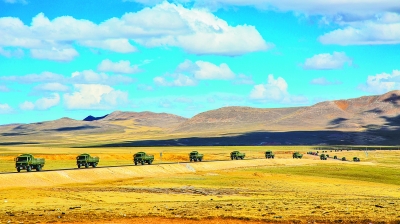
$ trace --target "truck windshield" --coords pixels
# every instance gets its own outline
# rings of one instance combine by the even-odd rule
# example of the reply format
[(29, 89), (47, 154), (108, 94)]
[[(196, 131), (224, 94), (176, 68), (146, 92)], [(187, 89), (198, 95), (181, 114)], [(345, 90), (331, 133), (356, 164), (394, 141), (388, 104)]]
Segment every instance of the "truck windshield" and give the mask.
[(138, 157), (142, 157), (142, 154), (136, 154), (133, 156)]
[(17, 162), (23, 162), (27, 161), (28, 158), (26, 157), (18, 157), (17, 160)]
[(78, 160), (85, 160), (86, 158), (86, 156), (80, 156), (79, 155)]

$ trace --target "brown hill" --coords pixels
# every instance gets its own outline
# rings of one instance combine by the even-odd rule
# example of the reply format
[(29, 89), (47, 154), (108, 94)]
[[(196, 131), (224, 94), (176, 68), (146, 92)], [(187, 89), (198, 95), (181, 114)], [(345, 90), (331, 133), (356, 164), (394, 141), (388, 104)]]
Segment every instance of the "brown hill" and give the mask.
[(323, 130), (361, 131), (371, 126), (387, 126), (388, 118), (393, 117), (400, 114), (400, 91), (394, 91), (378, 96), (366, 96), (352, 99), (321, 102), (312, 106), (306, 107), (264, 109), (260, 108), (238, 107), (226, 107), (201, 113), (186, 121), (176, 128), (174, 132), (197, 132), (201, 133), (208, 132), (222, 132), (229, 133), (246, 130), (247, 131), (264, 130), (268, 131)]
[(158, 127), (167, 129), (174, 128), (183, 122), (187, 120), (187, 118), (171, 114), (165, 113), (156, 113), (145, 111), (147, 112), (127, 112), (115, 111), (99, 121), (100, 122), (125, 121), (128, 120), (134, 121), (136, 125), (154, 127)]
[(52, 121), (24, 124), (3, 125), (0, 131), (0, 145), (29, 143), (30, 142), (65, 142), (69, 144), (88, 144), (109, 143), (113, 146), (186, 145), (249, 145), (272, 144), (400, 144), (398, 136), (400, 132), (400, 91), (393, 91), (382, 95), (363, 97), (345, 100), (326, 101), (307, 107), (279, 108), (268, 109), (244, 107), (226, 107), (201, 113), (189, 119), (172, 114), (147, 112), (125, 112), (117, 111), (99, 118), (90, 117), (90, 121), (81, 121), (65, 118)]

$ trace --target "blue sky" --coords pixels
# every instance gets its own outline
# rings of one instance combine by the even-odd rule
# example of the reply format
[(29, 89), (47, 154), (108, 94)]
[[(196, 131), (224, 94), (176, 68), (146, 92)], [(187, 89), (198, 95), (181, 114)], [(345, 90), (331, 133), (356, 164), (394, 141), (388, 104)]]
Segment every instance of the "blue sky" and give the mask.
[(147, 111), (172, 113), (186, 117), (191, 117), (201, 112), (227, 106), (245, 106), (265, 108), (307, 106), (323, 101), (380, 94), (400, 88), (400, 2), (392, 0), (325, 0), (179, 0), (171, 1), (149, 0), (54, 0), (50, 1), (34, 0), (0, 0), (0, 124), (29, 123), (68, 117), (80, 120), (89, 115), (101, 116), (114, 111)]

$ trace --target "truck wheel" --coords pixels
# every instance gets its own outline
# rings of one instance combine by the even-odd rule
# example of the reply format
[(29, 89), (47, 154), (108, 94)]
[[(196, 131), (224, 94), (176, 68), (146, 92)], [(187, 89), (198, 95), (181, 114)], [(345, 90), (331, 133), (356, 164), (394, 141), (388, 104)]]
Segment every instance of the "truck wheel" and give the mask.
[(30, 172), (32, 170), (31, 166), (28, 166), (27, 168), (27, 172)]
[(151, 165), (153, 161), (151, 160), (147, 163), (150, 165)]
[(134, 161), (134, 164), (137, 165), (137, 161)]
[(202, 158), (199, 158), (200, 163), (202, 160)]
[(146, 163), (142, 160), (141, 163), (143, 165)]
[(194, 160), (190, 159), (190, 163), (191, 162)]
[(87, 162), (85, 165), (85, 168), (88, 168), (89, 166), (89, 164)]
[(37, 165), (36, 170), (36, 171), (40, 171), (41, 169), (41, 165)]
[(243, 158), (245, 157), (241, 157), (241, 160), (245, 159)]
[(77, 165), (78, 169), (82, 166), (80, 164)]
[(17, 167), (17, 172), (20, 172), (20, 167)]
[(232, 160), (235, 158), (231, 157), (231, 161)]
[(93, 163), (92, 166), (94, 168), (98, 165), (95, 163)]
[(238, 160), (238, 157), (236, 155), (235, 159)]

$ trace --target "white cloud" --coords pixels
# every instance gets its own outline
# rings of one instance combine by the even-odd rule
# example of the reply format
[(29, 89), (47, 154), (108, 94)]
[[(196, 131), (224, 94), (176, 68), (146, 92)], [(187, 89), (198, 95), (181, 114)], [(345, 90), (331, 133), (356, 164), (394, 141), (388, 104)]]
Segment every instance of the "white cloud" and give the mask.
[(17, 3), (25, 4), (29, 3), (25, 0), (2, 0), (6, 3), (14, 4)]
[(320, 85), (324, 86), (329, 85), (338, 85), (342, 84), (342, 82), (337, 80), (334, 81), (330, 81), (328, 80), (324, 77), (319, 77), (321, 78), (316, 78), (310, 81), (310, 84), (315, 85)]
[(268, 75), (268, 79), (266, 84), (261, 84), (255, 85), (250, 93), (249, 98), (254, 101), (266, 103), (268, 102), (281, 103), (289, 104), (296, 103), (304, 103), (308, 101), (307, 97), (301, 96), (295, 96), (288, 93), (287, 88), (288, 90), (288, 85), (282, 77), (278, 77), (276, 80), (272, 74)]
[(214, 9), (229, 6), (250, 6), (262, 9), (270, 9), (280, 11), (292, 11), (302, 13), (309, 15), (330, 15), (341, 14), (348, 15), (346, 14), (360, 15), (367, 15), (389, 11), (398, 11), (399, 7), (399, 3), (397, 1), (389, 0), (382, 0), (378, 1), (372, 0), (354, 0), (350, 1), (344, 0), (328, 0), (324, 1), (318, 0), (304, 0), (300, 1), (296, 0), (195, 0), (197, 6), (205, 6)]
[(58, 92), (64, 92), (69, 91), (69, 87), (65, 85), (58, 83), (57, 83), (51, 82), (53, 83), (49, 83), (41, 84), (35, 87), (34, 88), (35, 91), (41, 91)]
[(11, 107), (7, 104), (0, 104), (0, 114), (8, 114), (13, 112), (14, 111), (12, 107)]
[(120, 18), (112, 18), (98, 24), (88, 20), (79, 20), (69, 16), (62, 16), (49, 20), (42, 12), (34, 17), (30, 25), (25, 25), (19, 18), (5, 17), (0, 17), (0, 47), (17, 47), (31, 49), (31, 55), (35, 58), (62, 61), (69, 61), (79, 55), (73, 46), (78, 45), (109, 50), (121, 53), (129, 53), (138, 50), (129, 42), (134, 42), (149, 47), (169, 46), (180, 47), (191, 54), (211, 54), (235, 56), (257, 51), (264, 51), (270, 47), (261, 36), (254, 26), (246, 25), (231, 26), (225, 21), (217, 17), (205, 9), (189, 9), (165, 1), (158, 5), (133, 13), (127, 13)]
[(94, 84), (74, 84), (76, 91), (71, 94), (67, 93), (63, 95), (66, 108), (71, 109), (114, 109), (120, 105), (124, 105), (128, 103), (128, 93), (123, 91), (115, 90), (111, 87), (106, 85)]
[(102, 72), (111, 72), (125, 74), (131, 74), (135, 73), (140, 72), (140, 70), (137, 65), (131, 66), (130, 62), (126, 60), (121, 60), (118, 62), (112, 62), (111, 60), (107, 59), (105, 59), (99, 64), (97, 69)]
[(65, 77), (59, 74), (54, 73), (46, 71), (39, 74), (30, 74), (23, 76), (8, 76), (0, 77), (1, 80), (13, 82), (28, 83), (48, 82), (55, 82), (62, 83), (66, 81)]
[(191, 77), (181, 74), (172, 74), (174, 75), (164, 76), (159, 76), (154, 78), (153, 80), (156, 85), (161, 86), (179, 87), (186, 86), (196, 86), (198, 83), (199, 82), (195, 79)]
[(29, 101), (25, 101), (25, 102), (20, 104), (19, 107), (23, 110), (46, 110), (55, 106), (59, 104), (60, 100), (60, 97), (58, 93), (52, 93), (51, 96), (41, 98), (35, 101), (35, 103)]
[(203, 61), (197, 61), (194, 63), (189, 60), (185, 60), (184, 62), (178, 65), (177, 72), (187, 72), (192, 75), (197, 79), (200, 80), (210, 80), (217, 79), (224, 80), (233, 79), (235, 78), (235, 74), (234, 74), (226, 63), (221, 63), (219, 66), (209, 62)]
[(24, 101), (26, 102), (22, 103), (19, 105), (20, 109), (25, 110), (34, 110), (35, 106), (34, 103), (28, 101)]
[(10, 58), (11, 57), (21, 57), (25, 54), (24, 53), (22, 49), (10, 50), (2, 49), (4, 48), (0, 47), (0, 55)]
[(31, 52), (31, 56), (34, 58), (38, 59), (42, 59), (58, 61), (64, 61), (64, 62), (73, 60), (75, 57), (79, 55), (79, 54), (76, 50), (72, 48), (69, 48), (61, 49), (54, 48), (50, 50), (46, 49), (32, 49)]
[(274, 77), (271, 73), (269, 76), (268, 74), (268, 79), (266, 84), (261, 84), (255, 85), (253, 89), (250, 94), (250, 99), (254, 100), (267, 101), (280, 102), (284, 101), (289, 97), (289, 93), (287, 91), (288, 86), (286, 82), (283, 78), (279, 77), (275, 80)]
[(368, 76), (366, 83), (360, 85), (358, 88), (363, 91), (372, 93), (376, 94), (380, 94), (388, 92), (395, 89), (399, 89), (400, 87), (400, 70), (394, 70), (391, 74), (385, 73), (381, 73), (374, 76)]
[(194, 76), (195, 78), (200, 80), (209, 79), (231, 79), (235, 78), (235, 74), (232, 72), (227, 64), (223, 63), (218, 66), (213, 64), (209, 62), (201, 61), (197, 61), (196, 64), (199, 68), (198, 70), (194, 71)]
[(386, 44), (396, 44), (400, 43), (400, 15), (395, 13), (385, 13), (382, 15), (378, 15), (366, 21), (347, 23), (342, 23), (346, 27), (337, 29), (333, 31), (327, 33), (319, 37), (319, 41), (324, 44), (352, 45), (363, 45)]
[(116, 75), (108, 76), (107, 74), (103, 73), (98, 73), (92, 70), (86, 70), (82, 71), (77, 71), (72, 73), (70, 82), (76, 84), (105, 84), (109, 85), (120, 84), (126, 84), (133, 83), (135, 80), (132, 78), (125, 76), (120, 75)]
[(60, 100), (60, 97), (58, 93), (54, 93), (53, 92), (52, 97), (44, 97), (40, 99), (35, 102), (35, 109), (42, 110), (46, 110), (59, 104)]
[(0, 77), (0, 80), (7, 82), (32, 83), (45, 83), (37, 86), (35, 90), (52, 91), (67, 91), (66, 84), (106, 84), (110, 85), (123, 84), (127, 84), (135, 82), (135, 79), (127, 76), (119, 75), (112, 75), (110, 76), (104, 73), (98, 73), (92, 70), (86, 70), (82, 71), (77, 71), (72, 73), (70, 77), (65, 77), (62, 75), (46, 71), (39, 74), (30, 74), (22, 76), (6, 76)]
[(347, 56), (344, 52), (335, 52), (332, 54), (327, 53), (315, 55), (311, 58), (307, 58), (303, 66), (304, 69), (323, 70), (327, 70), (338, 69), (343, 68), (344, 64), (347, 63), (352, 66), (352, 59)]
[(101, 49), (108, 50), (120, 53), (129, 53), (136, 52), (137, 50), (138, 49), (130, 44), (128, 39), (108, 39), (106, 40), (92, 40), (80, 41), (79, 43), (84, 46), (91, 47), (99, 48)]
[(9, 92), (10, 90), (7, 86), (3, 85), (0, 85), (0, 92)]

